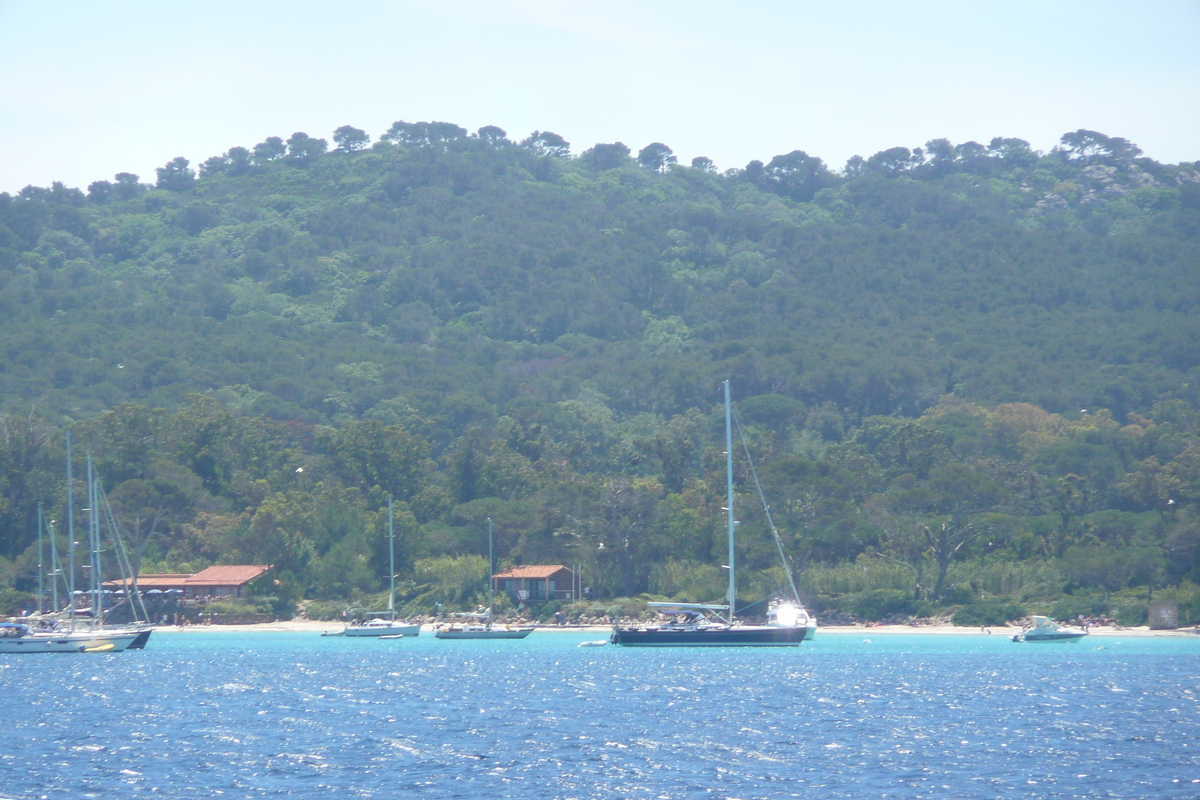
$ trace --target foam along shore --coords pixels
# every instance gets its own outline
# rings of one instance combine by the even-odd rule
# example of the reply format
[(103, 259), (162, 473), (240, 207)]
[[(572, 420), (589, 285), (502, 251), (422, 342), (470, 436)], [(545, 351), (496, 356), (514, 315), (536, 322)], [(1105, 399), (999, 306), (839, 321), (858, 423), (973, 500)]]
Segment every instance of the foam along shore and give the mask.
[[(916, 635), (989, 635), (1010, 637), (1022, 630), (1016, 626), (1000, 626), (984, 628), (943, 625), (851, 625), (847, 626), (820, 626), (816, 636), (833, 635), (893, 634)], [(211, 633), (215, 632), (238, 633), (300, 632), (317, 633), (341, 630), (343, 623), (336, 621), (318, 621), (299, 619), (255, 624), (221, 625), (158, 626), (155, 630), (159, 633), (168, 634)], [(1193, 627), (1170, 630), (1152, 630), (1146, 626), (1121, 628), (1099, 626), (1090, 628), (1090, 635), (1099, 637), (1120, 636), (1172, 636), (1193, 637), (1200, 634), (1200, 629)], [(561, 626), (547, 624), (538, 626), (535, 632), (600, 634), (611, 632), (612, 625), (574, 626)], [(424, 624), (421, 633), (431, 633), (434, 629), (433, 624)]]

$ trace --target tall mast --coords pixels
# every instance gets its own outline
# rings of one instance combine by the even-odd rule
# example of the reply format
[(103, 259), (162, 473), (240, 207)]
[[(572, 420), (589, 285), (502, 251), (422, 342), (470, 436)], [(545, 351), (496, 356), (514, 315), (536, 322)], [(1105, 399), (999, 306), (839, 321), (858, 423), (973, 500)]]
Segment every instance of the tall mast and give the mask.
[(394, 548), (393, 505), (393, 498), (389, 495), (388, 506), (389, 555), (390, 592), (389, 599), (389, 618), (392, 623), (395, 619), (395, 599), (394, 601), (395, 587)]
[(58, 597), (58, 582), (61, 572), (59, 565), (57, 551), (55, 531), (55, 521), (51, 520), (48, 526), (49, 542), (51, 557), (51, 576), (52, 606), (53, 612), (56, 616), (59, 610)]
[(728, 607), (729, 620), (732, 625), (734, 617), (736, 594), (735, 571), (735, 553), (734, 532), (735, 528), (734, 507), (732, 440), (730, 386), (727, 379), (724, 383), (725, 415), (727, 470), (727, 511), (729, 555), (729, 574)]
[(37, 521), (38, 529), (38, 615), (41, 616), (44, 612), (44, 554), (43, 539), (44, 515), (43, 504), (39, 502), (38, 507)]
[(489, 566), (488, 570), (489, 604), (488, 611), (489, 623), (494, 603), (494, 590), (492, 577), (494, 573), (493, 556), (493, 537), (492, 520), (489, 516), (488, 520)]
[(75, 595), (75, 549), (73, 503), (73, 482), (70, 429), (66, 433), (67, 477), (67, 516), (68, 538), (68, 556), (69, 566), (68, 585), (71, 628), (74, 631), (76, 606)]
[(100, 549), (99, 536), (98, 499), (96, 495), (96, 482), (92, 459), (90, 452), (87, 456), (88, 517), (90, 561), (91, 567), (90, 584), (93, 627), (100, 627), (103, 622), (103, 607), (101, 591)]

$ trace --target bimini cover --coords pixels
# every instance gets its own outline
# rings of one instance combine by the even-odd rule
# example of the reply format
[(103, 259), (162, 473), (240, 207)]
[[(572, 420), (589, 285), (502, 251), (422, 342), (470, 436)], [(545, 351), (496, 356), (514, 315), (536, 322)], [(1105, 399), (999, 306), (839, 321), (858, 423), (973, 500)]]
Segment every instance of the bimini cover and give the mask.
[(702, 611), (727, 611), (729, 605), (687, 603), (665, 602), (649, 602), (647, 607), (657, 610), (668, 612), (673, 611), (684, 612), (693, 611), (697, 612)]

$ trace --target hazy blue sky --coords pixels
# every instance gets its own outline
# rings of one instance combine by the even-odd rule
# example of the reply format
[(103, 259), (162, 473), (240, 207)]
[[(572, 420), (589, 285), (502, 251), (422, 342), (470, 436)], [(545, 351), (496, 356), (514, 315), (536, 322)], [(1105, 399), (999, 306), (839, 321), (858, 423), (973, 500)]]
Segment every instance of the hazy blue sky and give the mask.
[(635, 151), (655, 140), (671, 145), (682, 162), (707, 154), (722, 170), (800, 148), (840, 169), (849, 156), (946, 137), (956, 142), (1014, 135), (1048, 150), (1063, 132), (1083, 127), (1129, 138), (1159, 161), (1200, 160), (1200, 1), (1159, 2), (684, 2), (302, 2), (61, 2), (0, 0), (0, 192), (59, 180), (76, 187), (128, 170), (152, 181), (154, 168), (181, 154), (196, 163), (230, 148), (300, 131), (328, 139), (333, 128), (350, 123), (376, 137), (398, 119), (451, 121), (472, 130), (494, 123), (519, 140), (536, 128), (567, 137), (576, 153), (598, 142), (623, 141)]

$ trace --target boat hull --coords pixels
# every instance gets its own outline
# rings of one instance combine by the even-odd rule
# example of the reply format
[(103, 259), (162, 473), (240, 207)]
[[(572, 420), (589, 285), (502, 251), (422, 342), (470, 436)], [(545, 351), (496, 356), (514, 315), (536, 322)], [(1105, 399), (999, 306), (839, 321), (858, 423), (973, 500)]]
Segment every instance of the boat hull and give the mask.
[(358, 638), (373, 638), (402, 636), (407, 637), (414, 637), (420, 634), (420, 624), (397, 624), (387, 625), (366, 625), (346, 628), (343, 632), (343, 636)]
[(1026, 643), (1063, 643), (1078, 642), (1088, 634), (1082, 633), (1063, 633), (1039, 635), (1033, 636), (1028, 634), (1022, 635), (1013, 640)]
[(152, 630), (150, 629), (145, 629), (137, 632), (136, 636), (126, 649), (133, 650), (139, 650), (144, 649), (150, 637)]
[(533, 628), (521, 628), (519, 629), (463, 630), (440, 630), (435, 632), (435, 637), (440, 639), (461, 640), (473, 639), (477, 640), (494, 639), (522, 639), (532, 633)]
[(718, 647), (737, 646), (790, 647), (799, 646), (811, 633), (812, 629), (804, 627), (785, 628), (760, 626), (736, 626), (727, 628), (718, 627), (693, 629), (671, 628), (616, 628), (609, 639), (614, 644), (629, 647)]
[[(129, 649), (141, 649), (149, 635), (150, 631), (129, 631), (125, 632), (99, 633), (82, 632), (53, 634), (37, 633), (19, 637), (0, 637), (0, 654), (23, 653), (68, 653), (91, 652), (119, 652)], [(140, 639), (140, 644), (134, 645)]]

